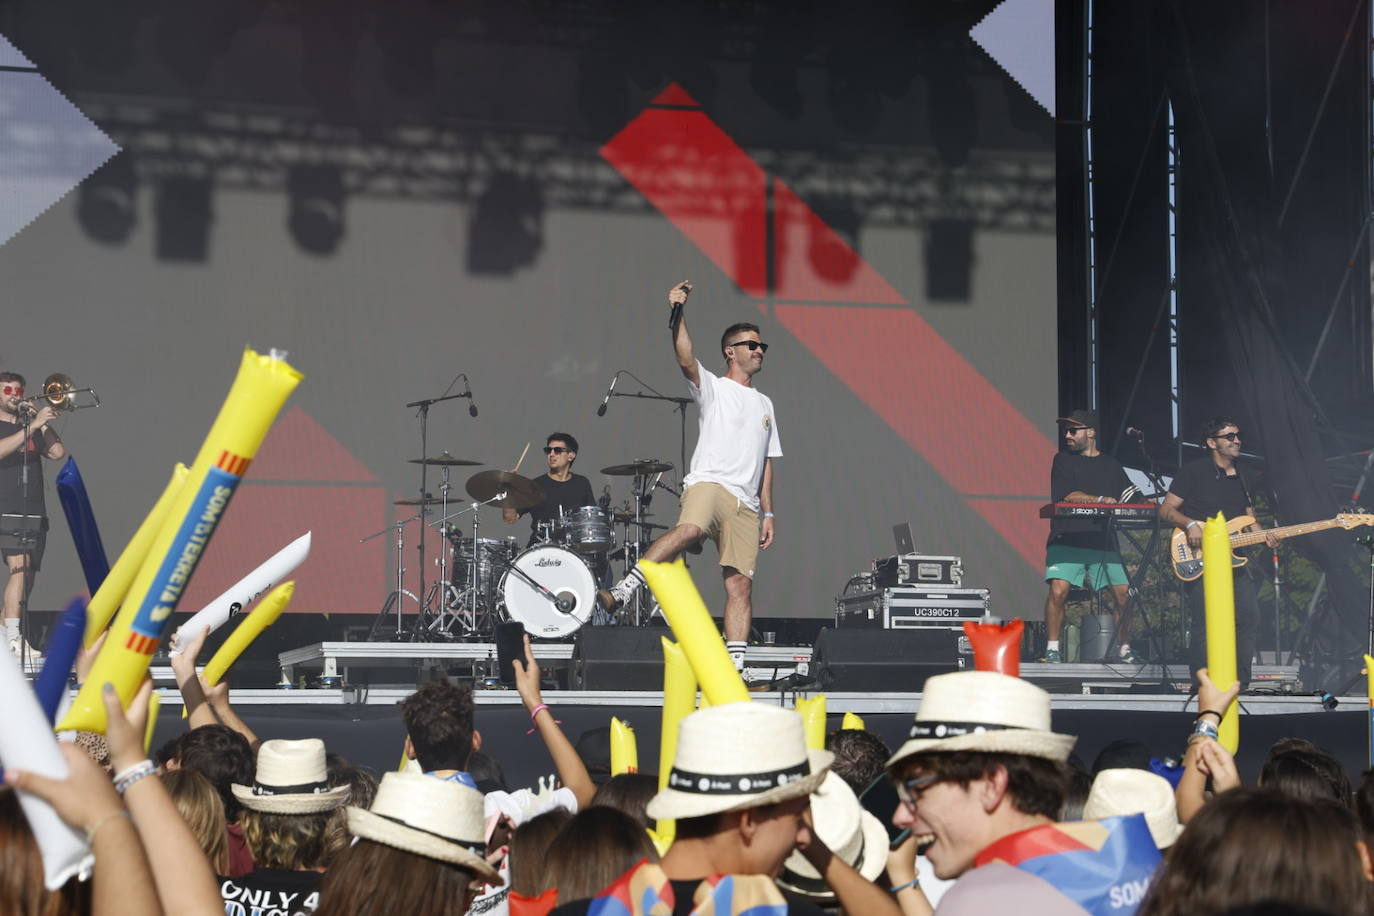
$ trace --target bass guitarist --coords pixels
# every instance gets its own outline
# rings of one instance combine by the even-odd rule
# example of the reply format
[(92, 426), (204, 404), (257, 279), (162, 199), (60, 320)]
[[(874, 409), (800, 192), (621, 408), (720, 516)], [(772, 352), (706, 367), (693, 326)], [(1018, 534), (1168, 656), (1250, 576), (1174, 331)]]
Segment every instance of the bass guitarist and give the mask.
[[(1174, 479), (1159, 511), (1161, 521), (1185, 531), (1189, 545), (1195, 550), (1200, 550), (1204, 522), (1219, 511), (1228, 519), (1255, 514), (1245, 479), (1236, 461), (1241, 451), (1241, 436), (1238, 424), (1228, 417), (1208, 418), (1200, 431), (1210, 455), (1184, 465)], [(1238, 680), (1244, 690), (1250, 680), (1259, 620), (1258, 599), (1254, 583), (1242, 566), (1233, 570)], [(1191, 620), (1189, 666), (1195, 677), (1198, 669), (1206, 666), (1205, 607), (1203, 581), (1201, 577), (1184, 584)], [(1267, 532), (1264, 541), (1272, 548), (1277, 546), (1278, 538)], [(1249, 532), (1263, 532), (1263, 528), (1257, 524), (1245, 528)]]

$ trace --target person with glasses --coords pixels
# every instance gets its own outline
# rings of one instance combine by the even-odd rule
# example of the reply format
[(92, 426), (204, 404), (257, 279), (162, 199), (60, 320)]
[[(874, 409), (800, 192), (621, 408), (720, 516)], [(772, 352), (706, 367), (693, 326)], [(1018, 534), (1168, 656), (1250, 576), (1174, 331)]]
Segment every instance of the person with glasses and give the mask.
[[(1128, 664), (1144, 664), (1129, 646), (1129, 618), (1121, 615), (1127, 603), (1129, 582), (1109, 518), (1104, 517), (1056, 517), (1051, 520), (1047, 551), (1045, 579), (1048, 585), (1045, 613), (1048, 641), (1042, 662), (1061, 663), (1060, 640), (1070, 588), (1086, 586), (1095, 594), (1105, 589), (1111, 592), (1120, 660)], [(1096, 411), (1077, 410), (1059, 420), (1064, 448), (1054, 456), (1051, 472), (1051, 502), (1118, 503), (1135, 491), (1118, 460), (1098, 450), (1098, 419)]]
[[(1201, 548), (1203, 523), (1219, 511), (1228, 519), (1246, 515), (1254, 517), (1255, 512), (1244, 476), (1237, 463), (1243, 445), (1239, 425), (1230, 418), (1218, 415), (1205, 421), (1200, 432), (1209, 455), (1184, 465), (1172, 482), (1159, 511), (1161, 521), (1186, 531), (1189, 545), (1196, 550)], [(1234, 569), (1234, 593), (1238, 677), (1243, 689), (1250, 679), (1259, 621), (1258, 598), (1254, 583), (1244, 567)], [(1193, 674), (1206, 665), (1204, 580), (1200, 577), (1184, 584), (1191, 617), (1189, 665)], [(1265, 542), (1273, 549), (1279, 540), (1267, 533)], [(1262, 532), (1262, 525), (1248, 526), (1247, 531)]]
[(589, 478), (571, 471), (578, 452), (578, 441), (570, 434), (555, 431), (547, 437), (544, 452), (548, 469), (547, 473), (535, 479), (535, 483), (544, 494), (544, 501), (526, 509), (503, 508), (502, 515), (505, 523), (512, 524), (527, 513), (531, 519), (531, 544), (538, 540), (540, 524), (556, 521), (562, 513), (597, 504)]
[[(772, 545), (775, 533), (772, 486), (774, 460), (782, 456), (772, 401), (754, 387), (754, 377), (761, 371), (768, 348), (755, 324), (740, 322), (727, 327), (720, 341), (720, 351), (726, 363), (722, 377), (707, 370), (695, 355), (684, 319), (674, 325), (671, 337), (678, 366), (687, 381), (689, 392), (699, 409), (699, 437), (684, 484), (678, 523), (646, 549), (643, 559), (667, 563), (708, 536), (717, 542), (726, 594), (724, 632), (727, 648), (738, 671), (743, 669), (752, 616), (752, 586), (758, 552)], [(642, 574), (636, 569), (598, 597), (603, 607), (610, 611), (624, 604), (636, 588), (644, 584)], [(691, 286), (685, 282), (669, 291), (668, 307), (685, 305)]]
[(25, 381), (22, 375), (12, 372), (0, 372), (0, 513), (39, 516), (41, 529), (28, 549), (0, 548), (9, 572), (0, 609), (9, 648), (17, 657), (27, 652), (31, 658), (40, 655), (25, 640), (21, 631), (22, 616), (44, 553), (47, 524), (41, 458), (60, 459), (66, 455), (65, 446), (51, 425), (56, 416), (55, 408), (47, 404), (35, 410), (25, 399)]

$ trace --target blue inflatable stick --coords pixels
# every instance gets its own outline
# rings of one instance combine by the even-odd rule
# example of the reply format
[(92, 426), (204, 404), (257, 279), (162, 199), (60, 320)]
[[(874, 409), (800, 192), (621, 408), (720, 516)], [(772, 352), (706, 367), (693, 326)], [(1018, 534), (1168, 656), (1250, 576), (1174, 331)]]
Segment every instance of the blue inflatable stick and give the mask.
[(56, 486), (82, 568), (89, 592), (93, 596), (109, 572), (109, 565), (83, 480), (74, 458), (69, 456), (66, 462), (56, 476)]

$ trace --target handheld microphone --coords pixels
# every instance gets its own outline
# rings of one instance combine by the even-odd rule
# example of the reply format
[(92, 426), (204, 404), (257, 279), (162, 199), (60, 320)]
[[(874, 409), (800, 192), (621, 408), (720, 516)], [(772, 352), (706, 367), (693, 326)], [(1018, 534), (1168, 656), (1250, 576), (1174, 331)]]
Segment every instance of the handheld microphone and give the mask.
[(473, 399), (469, 381), (465, 373), (463, 377), (465, 384), (465, 392), (464, 396), (468, 399), (470, 403), (468, 409), (470, 417), (477, 417), (479, 413), (478, 409)]
[[(681, 320), (685, 302), (680, 302), (674, 304), (670, 314), (668, 325), (671, 332), (675, 334)], [(692, 287), (691, 282), (684, 282), (677, 288), (690, 294)]]
[(1125, 433), (1128, 437), (1139, 440), (1144, 439), (1144, 434), (1141, 429), (1134, 427), (1128, 427), (1125, 431)]
[(596, 415), (600, 417), (606, 414), (609, 401), (615, 389), (621, 371), (617, 371), (613, 377), (601, 404), (596, 411)]

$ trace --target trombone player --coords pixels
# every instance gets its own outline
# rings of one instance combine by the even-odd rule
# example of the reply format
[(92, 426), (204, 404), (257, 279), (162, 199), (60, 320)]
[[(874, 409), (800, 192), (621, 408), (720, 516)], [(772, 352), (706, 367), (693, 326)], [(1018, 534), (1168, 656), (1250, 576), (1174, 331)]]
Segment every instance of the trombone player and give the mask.
[(40, 654), (27, 644), (20, 629), (23, 612), (44, 552), (46, 528), (42, 458), (57, 460), (66, 456), (65, 446), (51, 424), (58, 414), (55, 406), (39, 397), (40, 408), (25, 398), (25, 381), (22, 375), (12, 372), (0, 372), (0, 513), (40, 516), (43, 524), (35, 542), (29, 548), (0, 548), (9, 572), (0, 608), (9, 649), (19, 658), (26, 649), (31, 657)]

